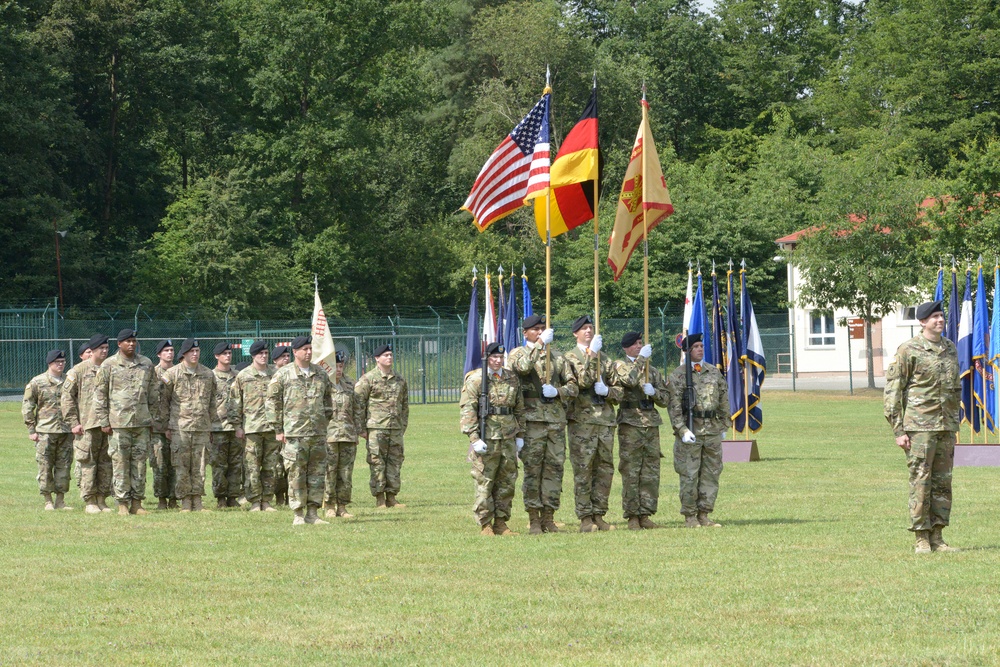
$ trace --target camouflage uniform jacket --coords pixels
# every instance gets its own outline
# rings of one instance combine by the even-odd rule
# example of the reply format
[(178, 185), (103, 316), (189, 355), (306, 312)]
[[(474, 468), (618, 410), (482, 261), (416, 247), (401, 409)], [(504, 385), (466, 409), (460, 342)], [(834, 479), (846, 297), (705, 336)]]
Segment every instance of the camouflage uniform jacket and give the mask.
[(163, 390), (166, 394), (164, 404), (168, 411), (163, 419), (170, 431), (201, 432), (208, 432), (219, 415), (225, 415), (226, 405), (217, 388), (217, 379), (213, 372), (199, 363), (192, 369), (182, 362), (167, 370), (163, 376)]
[(507, 367), (516, 373), (520, 378), (526, 412), (525, 421), (556, 423), (566, 423), (566, 405), (579, 395), (577, 380), (572, 368), (563, 355), (556, 350), (551, 349), (551, 378), (547, 383), (557, 388), (558, 396), (550, 402), (542, 402), (541, 385), (545, 384), (546, 356), (544, 348), (540, 345), (526, 345), (512, 350), (508, 356)]
[(898, 347), (894, 360), (887, 371), (884, 395), (884, 415), (898, 438), (907, 432), (958, 431), (959, 425), (961, 390), (956, 346), (944, 336), (936, 344), (919, 334)]
[(333, 415), (329, 422), (327, 433), (327, 442), (357, 442), (360, 432), (364, 430), (363, 426), (365, 417), (356, 398), (354, 390), (354, 382), (343, 375), (340, 382), (335, 382), (336, 369), (331, 374), (331, 384), (333, 408)]
[(99, 369), (94, 396), (95, 416), (102, 427), (123, 428), (134, 428), (151, 427), (154, 416), (159, 412), (160, 388), (161, 383), (157, 378), (153, 365), (148, 358), (137, 353), (130, 360), (119, 352), (103, 362)]
[(79, 363), (66, 372), (61, 397), (61, 407), (64, 419), (70, 429), (80, 425), (85, 429), (98, 428), (100, 424), (96, 417), (94, 406), (94, 394), (100, 366), (94, 365), (93, 361), (88, 359)]
[(56, 378), (46, 372), (35, 377), (26, 385), (22, 405), (22, 416), (30, 434), (39, 433), (67, 433), (71, 430), (64, 420), (61, 408), (61, 398), (64, 382), (64, 377)]
[[(696, 437), (717, 435), (726, 431), (731, 424), (727, 381), (715, 366), (704, 362), (692, 365), (692, 376), (696, 397), (693, 432)], [(668, 379), (668, 390), (669, 402), (668, 413), (675, 435), (681, 436), (687, 427), (687, 418), (683, 411), (683, 395), (686, 387), (685, 366), (681, 365), (672, 371)]]
[[(620, 386), (612, 386), (613, 362), (605, 355), (589, 356), (584, 348), (578, 345), (564, 354), (578, 381), (579, 394), (568, 402), (567, 421), (583, 424), (594, 424), (613, 426), (616, 422), (614, 405), (620, 402), (624, 396), (624, 388)], [(609, 390), (606, 397), (597, 396), (592, 387), (599, 379), (603, 379)], [(600, 359), (600, 372), (598, 372), (598, 359)]]
[(168, 369), (164, 368), (159, 364), (154, 365), (155, 374), (161, 383), (160, 388), (160, 397), (158, 413), (154, 415), (153, 424), (153, 433), (165, 433), (168, 428), (169, 406), (166, 402), (168, 397), (163, 385), (163, 377)]
[(306, 370), (299, 369), (296, 363), (292, 362), (277, 371), (268, 386), (266, 401), (266, 414), (272, 430), (288, 437), (300, 437), (321, 436), (325, 438), (329, 420), (333, 414), (331, 383), (328, 374), (320, 367), (311, 363)]
[(467, 373), (461, 395), (460, 412), (460, 425), (462, 433), (468, 435), (471, 443), (479, 439), (506, 439), (523, 437), (525, 424), (525, 406), (518, 376), (508, 369), (501, 369), (499, 378), (494, 374), (490, 374), (488, 390), (490, 413), (486, 419), (487, 434), (480, 434), (479, 411), (479, 401), (482, 384), (482, 368)]
[(263, 371), (259, 371), (251, 366), (239, 372), (231, 386), (228, 407), (229, 414), (228, 419), (234, 430), (238, 427), (242, 428), (245, 433), (260, 433), (272, 431), (273, 427), (267, 417), (266, 408), (267, 389), (276, 371), (270, 365)]
[(234, 431), (236, 425), (229, 422), (228, 415), (228, 404), (232, 385), (233, 385), (238, 373), (232, 368), (228, 371), (222, 371), (216, 368), (212, 371), (216, 378), (216, 383), (217, 401), (222, 403), (225, 407), (219, 413), (225, 417), (221, 420), (213, 420), (211, 429), (213, 432)]
[(398, 429), (407, 430), (409, 411), (408, 402), (408, 388), (405, 380), (393, 371), (385, 375), (376, 367), (362, 376), (356, 384), (354, 390), (365, 425), (368, 429)]
[[(636, 357), (635, 361), (627, 359), (617, 360), (613, 363), (611, 376), (614, 383), (624, 387), (624, 396), (620, 404), (617, 417), (617, 423), (640, 427), (655, 427), (662, 424), (662, 419), (653, 405), (668, 408), (668, 386), (666, 380), (654, 365), (649, 364), (649, 360)], [(646, 396), (642, 389), (646, 381), (646, 369), (648, 365), (650, 382), (655, 390), (654, 396)]]

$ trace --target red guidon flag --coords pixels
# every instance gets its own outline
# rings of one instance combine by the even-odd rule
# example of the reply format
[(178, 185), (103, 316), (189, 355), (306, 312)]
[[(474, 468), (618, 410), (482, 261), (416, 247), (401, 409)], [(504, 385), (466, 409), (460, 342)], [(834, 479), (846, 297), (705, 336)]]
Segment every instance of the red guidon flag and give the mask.
[(609, 242), (608, 263), (612, 269), (615, 282), (619, 279), (634, 249), (644, 237), (644, 229), (651, 230), (661, 221), (674, 212), (665, 180), (663, 175), (648, 121), (648, 103), (642, 99), (642, 119), (632, 151), (618, 203), (615, 224)]

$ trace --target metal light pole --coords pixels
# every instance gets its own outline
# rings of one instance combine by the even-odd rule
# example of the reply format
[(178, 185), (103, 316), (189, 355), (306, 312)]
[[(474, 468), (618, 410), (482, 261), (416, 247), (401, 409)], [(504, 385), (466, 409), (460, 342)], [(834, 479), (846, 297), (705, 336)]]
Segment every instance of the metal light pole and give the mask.
[(59, 310), (61, 314), (64, 309), (63, 289), (61, 273), (60, 238), (65, 238), (69, 230), (61, 231), (57, 229), (56, 219), (54, 217), (52, 221), (55, 238), (55, 249), (58, 289), (59, 301)]

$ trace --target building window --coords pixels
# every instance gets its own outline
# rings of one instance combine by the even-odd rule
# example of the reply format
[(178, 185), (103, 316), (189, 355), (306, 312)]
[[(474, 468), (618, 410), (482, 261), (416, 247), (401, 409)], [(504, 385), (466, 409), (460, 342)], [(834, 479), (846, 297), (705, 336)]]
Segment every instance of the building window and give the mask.
[(809, 319), (810, 325), (808, 339), (808, 345), (816, 347), (831, 347), (835, 346), (835, 323), (832, 311), (812, 311), (809, 315)]
[(900, 315), (901, 325), (906, 325), (908, 326), (916, 323), (916, 306), (902, 306), (900, 310)]

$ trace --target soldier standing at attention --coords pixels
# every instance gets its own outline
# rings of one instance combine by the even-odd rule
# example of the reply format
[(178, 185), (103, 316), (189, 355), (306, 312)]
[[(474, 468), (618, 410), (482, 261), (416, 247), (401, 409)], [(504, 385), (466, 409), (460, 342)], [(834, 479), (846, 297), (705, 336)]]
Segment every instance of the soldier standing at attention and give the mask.
[(238, 439), (245, 439), (244, 469), (245, 473), (244, 495), (251, 504), (250, 511), (276, 511), (270, 504), (274, 492), (275, 472), (279, 455), (279, 446), (272, 427), (267, 418), (265, 405), (268, 386), (275, 372), (268, 365), (268, 347), (266, 341), (258, 340), (251, 345), (250, 350), (253, 365), (239, 372), (230, 390), (229, 420), (235, 427), (235, 434)]
[[(50, 350), (46, 356), (47, 371), (35, 377), (26, 385), (22, 405), (22, 415), (31, 441), (35, 443), (39, 490), (45, 501), (45, 510), (63, 509), (68, 510), (73, 509), (65, 505), (64, 494), (68, 491), (73, 454), (73, 443), (70, 430), (63, 418), (61, 407), (61, 398), (64, 382), (65, 353), (60, 350)], [(56, 494), (54, 503), (52, 493)]]
[[(176, 473), (171, 462), (170, 443), (165, 434), (168, 428), (167, 420), (169, 412), (163, 404), (163, 400), (166, 394), (161, 388), (161, 403), (159, 414), (154, 420), (150, 461), (153, 472), (153, 482), (154, 494), (158, 499), (158, 510), (172, 509), (177, 507), (175, 491)], [(157, 378), (162, 382), (164, 373), (173, 366), (175, 352), (171, 339), (159, 341), (154, 349), (158, 362), (154, 368)]]
[[(66, 371), (66, 380), (69, 381), (72, 372), (75, 378), (74, 370), (83, 362), (89, 360), (93, 354), (88, 341), (79, 350), (79, 362), (68, 371)], [(78, 463), (73, 470), (74, 479), (78, 488), (81, 488), (82, 466)], [(76, 460), (76, 441), (78, 438), (74, 437), (74, 460)], [(65, 384), (63, 390), (63, 395), (67, 394)], [(64, 418), (69, 424), (64, 408)], [(74, 425), (70, 424), (71, 430)], [(75, 431), (73, 436), (76, 436)], [(110, 466), (110, 458), (109, 463)]]
[(702, 363), (704, 358), (704, 346), (701, 333), (684, 338), (682, 349), (690, 355), (693, 385), (696, 397), (693, 416), (694, 431), (688, 430), (688, 416), (683, 399), (686, 386), (686, 369), (683, 363), (668, 377), (669, 415), (675, 436), (674, 445), (674, 467), (679, 476), (679, 490), (681, 513), (685, 518), (685, 527), (722, 527), (708, 517), (713, 510), (719, 487), (719, 480), (722, 470), (722, 438), (730, 422), (729, 417), (728, 384), (715, 365)]
[(599, 530), (613, 530), (614, 526), (605, 522), (614, 469), (613, 457), (615, 422), (614, 405), (622, 399), (624, 392), (621, 387), (608, 385), (613, 374), (612, 360), (599, 355), (602, 348), (602, 337), (594, 334), (595, 328), (589, 315), (574, 320), (571, 330), (578, 344), (564, 354), (577, 379), (580, 394), (569, 402), (567, 413), (570, 458), (574, 474), (575, 511), (581, 522), (580, 532), (593, 532)]
[(503, 369), (504, 349), (499, 343), (492, 343), (486, 349), (488, 369), (488, 414), (486, 418), (486, 433), (480, 433), (480, 401), (482, 386), (482, 368), (474, 370), (467, 375), (462, 391), (460, 410), (460, 425), (462, 432), (469, 437), (472, 451), (470, 455), (472, 466), (471, 473), (475, 481), (475, 498), (473, 508), (482, 536), (498, 536), (516, 535), (505, 523), (510, 520), (517, 475), (517, 450), (524, 446), (524, 403), (518, 376), (511, 371)]
[(403, 437), (408, 424), (408, 388), (405, 380), (393, 371), (393, 352), (390, 343), (375, 348), (373, 355), (377, 366), (362, 376), (355, 386), (356, 399), (365, 422), (358, 426), (367, 432), (367, 461), (370, 467), (370, 489), (378, 507), (406, 507), (395, 499), (401, 488), (401, 469), (404, 458)]
[(941, 300), (921, 304), (915, 312), (922, 330), (919, 334), (900, 345), (886, 375), (884, 395), (884, 414), (894, 432), (896, 444), (906, 452), (909, 471), (909, 488), (910, 530), (916, 534), (915, 552), (919, 554), (935, 551), (958, 551), (945, 543), (941, 532), (949, 523), (952, 500), (952, 471), (955, 441), (959, 425), (961, 390), (956, 346), (948, 339), (943, 337), (944, 319)]
[(622, 499), (623, 513), (631, 530), (654, 529), (660, 527), (649, 518), (657, 512), (660, 476), (660, 447), (659, 426), (663, 422), (655, 406), (668, 407), (667, 383), (658, 370), (650, 364), (652, 349), (648, 344), (643, 344), (640, 332), (628, 332), (623, 337), (621, 343), (626, 359), (614, 363), (614, 377), (626, 390), (618, 411), (619, 469), (622, 479)]
[(566, 449), (566, 404), (579, 394), (577, 382), (570, 365), (558, 351), (548, 348), (553, 339), (553, 330), (545, 327), (545, 317), (533, 315), (524, 319), (522, 326), (527, 343), (509, 353), (507, 366), (520, 377), (525, 410), (525, 426), (524, 445), (518, 453), (524, 467), (522, 490), (524, 505), (529, 517), (529, 534), (536, 535), (545, 532), (559, 532), (554, 520), (554, 512), (559, 509)]
[(294, 513), (293, 525), (329, 523), (318, 517), (318, 508), (322, 505), (327, 461), (326, 435), (329, 420), (333, 413), (330, 378), (321, 367), (311, 363), (312, 349), (310, 336), (301, 336), (294, 339), (290, 345), (295, 359), (276, 373), (268, 386), (266, 405), (267, 416), (275, 432), (276, 439), (283, 444), (282, 454), (288, 474), (290, 505)]
[(185, 339), (179, 350), (181, 361), (163, 374), (163, 391), (167, 393), (163, 402), (167, 411), (167, 428), (166, 435), (171, 444), (171, 457), (176, 473), (175, 493), (181, 500), (181, 512), (208, 511), (203, 505), (206, 451), (209, 445), (212, 423), (226, 414), (226, 404), (217, 390), (216, 375), (200, 363), (200, 346), (196, 339)]
[(335, 370), (331, 381), (334, 414), (328, 425), (327, 436), (328, 455), (325, 499), (326, 517), (354, 518), (346, 509), (352, 498), (352, 478), (359, 434), (363, 431), (364, 419), (354, 393), (354, 383), (343, 374), (347, 355), (342, 351), (337, 351), (335, 357)]
[[(275, 469), (275, 502), (279, 505), (289, 505), (288, 490), (288, 474), (281, 453), (281, 443), (279, 443), (279, 451), (276, 459), (277, 461)], [(271, 358), (272, 364), (271, 368), (272, 374), (289, 363), (291, 357), (288, 346), (276, 346), (271, 353)]]
[[(236, 437), (235, 424), (213, 419), (211, 437), (211, 458), (213, 492), (217, 500), (218, 509), (239, 506), (238, 498), (242, 495), (244, 446), (240, 439)], [(217, 362), (213, 371), (216, 381), (217, 400), (223, 404), (227, 404), (231, 388), (237, 374), (231, 367), (232, 353), (232, 345), (226, 342), (219, 342), (212, 351)], [(226, 417), (229, 410), (220, 410), (220, 415)]]
[(142, 506), (146, 484), (146, 466), (153, 416), (159, 411), (160, 385), (150, 360), (137, 352), (136, 331), (124, 328), (117, 335), (118, 352), (100, 365), (94, 397), (96, 417), (104, 433), (108, 434), (113, 470), (113, 485), (119, 515), (147, 513)]
[(95, 413), (94, 394), (98, 373), (108, 354), (108, 337), (96, 333), (85, 346), (89, 357), (67, 372), (61, 398), (61, 405), (64, 419), (75, 436), (74, 447), (78, 483), (87, 513), (112, 512), (105, 503), (112, 490), (112, 466), (108, 446), (108, 437), (101, 429)]

